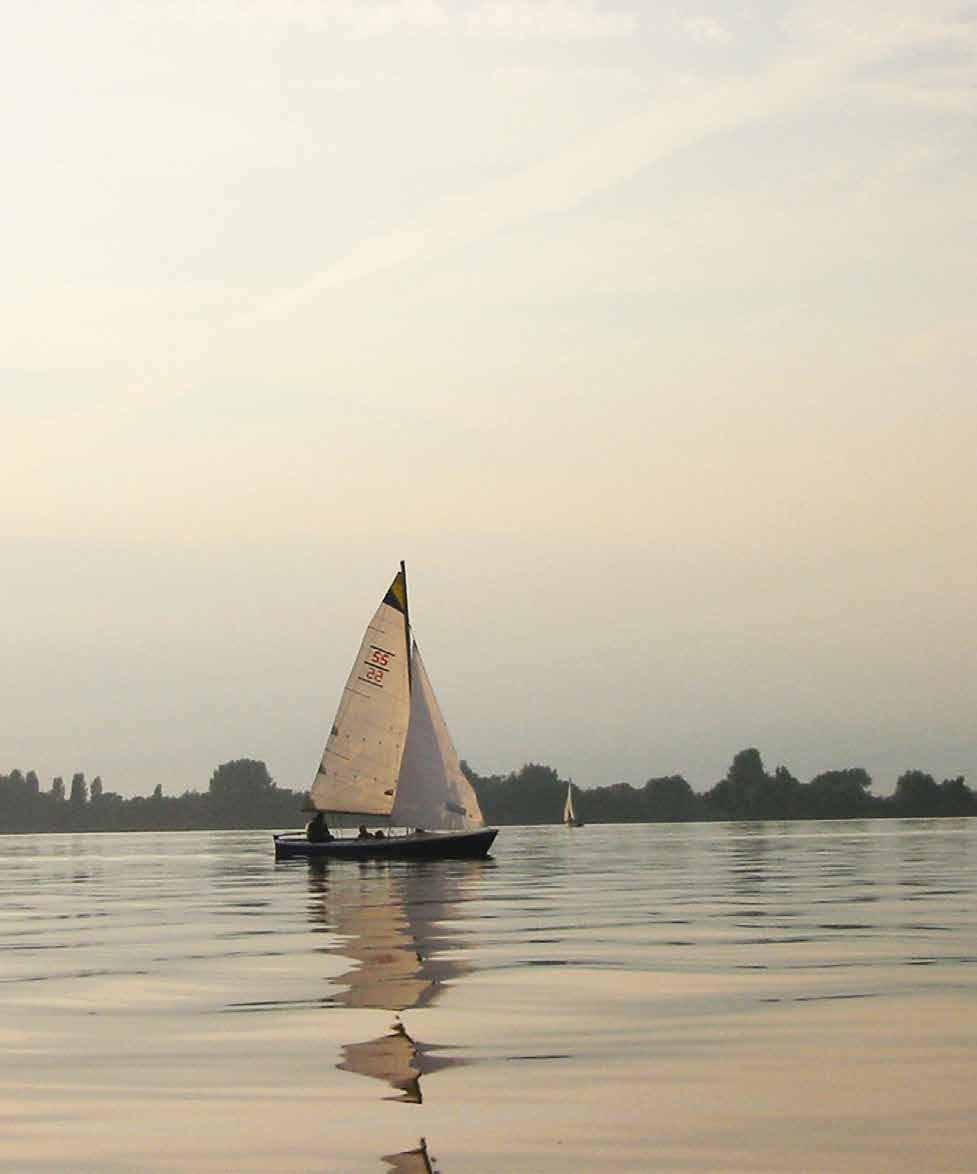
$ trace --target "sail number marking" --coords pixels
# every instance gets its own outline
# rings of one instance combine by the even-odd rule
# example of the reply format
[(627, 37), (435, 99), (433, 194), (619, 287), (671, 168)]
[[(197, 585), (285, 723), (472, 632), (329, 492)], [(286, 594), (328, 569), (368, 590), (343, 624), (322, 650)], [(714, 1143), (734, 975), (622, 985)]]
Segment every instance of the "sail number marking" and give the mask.
[(369, 655), (363, 662), (365, 675), (358, 678), (359, 680), (379, 688), (383, 688), (384, 676), (389, 670), (389, 660), (397, 654), (378, 646), (371, 645)]

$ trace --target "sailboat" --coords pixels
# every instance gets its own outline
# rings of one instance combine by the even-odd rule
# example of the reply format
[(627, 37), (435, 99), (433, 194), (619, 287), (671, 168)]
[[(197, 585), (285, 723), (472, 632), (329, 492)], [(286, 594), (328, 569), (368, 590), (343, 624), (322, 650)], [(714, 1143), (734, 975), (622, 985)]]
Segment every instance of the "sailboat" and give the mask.
[(572, 789), (572, 779), (568, 783), (567, 793), (564, 808), (563, 821), (567, 827), (584, 827), (583, 822), (576, 818), (573, 804)]
[[(498, 831), (485, 826), (474, 790), (464, 774), (410, 627), (405, 566), (404, 562), (368, 625), (347, 681), (309, 796), (312, 808), (320, 814), (307, 832), (275, 835), (275, 857), (415, 859), (477, 858), (486, 855)], [(407, 828), (406, 834), (368, 833), (349, 838), (311, 831), (314, 823), (324, 828), (323, 815), (361, 816), (370, 822), (383, 819), (389, 827)]]

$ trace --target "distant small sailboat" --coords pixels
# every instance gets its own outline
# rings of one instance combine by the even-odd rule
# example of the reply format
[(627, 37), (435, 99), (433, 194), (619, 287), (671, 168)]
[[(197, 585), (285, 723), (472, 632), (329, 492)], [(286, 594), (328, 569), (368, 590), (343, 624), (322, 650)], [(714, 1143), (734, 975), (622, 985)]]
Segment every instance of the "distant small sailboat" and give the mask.
[[(319, 814), (305, 833), (275, 835), (275, 857), (444, 859), (486, 856), (498, 830), (486, 827), (473, 788), (465, 776), (410, 629), (405, 567), (403, 563), (368, 626), (348, 679), (311, 791), (310, 803)], [(324, 814), (379, 817), (393, 826), (415, 829), (404, 835), (378, 833), (336, 838), (325, 829)]]
[(563, 821), (566, 826), (575, 828), (584, 826), (583, 822), (577, 819), (574, 808), (572, 793), (572, 779), (568, 783), (567, 794), (564, 808)]

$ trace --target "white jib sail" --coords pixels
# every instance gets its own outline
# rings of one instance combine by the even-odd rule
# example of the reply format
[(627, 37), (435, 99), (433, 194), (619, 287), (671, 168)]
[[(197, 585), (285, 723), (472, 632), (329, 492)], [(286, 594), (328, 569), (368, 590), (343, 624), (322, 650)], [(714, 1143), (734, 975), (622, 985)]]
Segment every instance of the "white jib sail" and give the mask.
[(413, 680), (410, 721), (391, 821), (396, 825), (434, 830), (468, 830), (483, 826), (484, 822), (474, 790), (465, 777), (416, 644), (412, 653), (412, 672)]
[(574, 822), (576, 818), (574, 812), (572, 796), (572, 782), (569, 782), (565, 804), (564, 813), (564, 823)]
[(404, 583), (399, 573), (370, 623), (349, 676), (310, 796), (314, 806), (320, 811), (386, 816), (392, 811), (410, 715)]

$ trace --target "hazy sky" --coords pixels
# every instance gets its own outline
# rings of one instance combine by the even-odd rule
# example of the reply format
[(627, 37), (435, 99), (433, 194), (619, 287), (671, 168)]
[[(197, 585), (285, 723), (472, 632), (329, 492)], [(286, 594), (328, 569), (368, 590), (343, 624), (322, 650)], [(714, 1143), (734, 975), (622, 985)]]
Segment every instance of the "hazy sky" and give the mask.
[(218, 761), (261, 756), (282, 786), (309, 785), (363, 627), (402, 557), (408, 560), (417, 635), (460, 753), (484, 773), (544, 760), (586, 786), (682, 771), (697, 788), (712, 785), (738, 748), (751, 744), (804, 777), (833, 766), (865, 764), (884, 793), (908, 766), (977, 779), (975, 599), (977, 595), (977, 5), (970, 3), (591, 3), (586, 0), (69, 0), (7, 6), (0, 55), (0, 438), (0, 770), (97, 774), (122, 793), (204, 788)]

